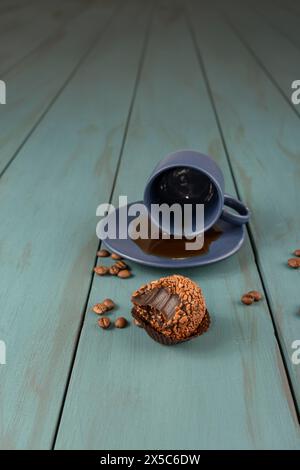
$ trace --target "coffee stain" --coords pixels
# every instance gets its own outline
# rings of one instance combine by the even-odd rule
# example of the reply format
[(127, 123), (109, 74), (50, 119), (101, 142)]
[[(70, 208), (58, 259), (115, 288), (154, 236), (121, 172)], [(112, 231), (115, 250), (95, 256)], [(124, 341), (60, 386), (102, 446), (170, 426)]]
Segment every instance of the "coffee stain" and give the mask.
[(243, 141), (245, 137), (245, 130), (243, 126), (242, 125), (238, 125), (238, 126), (235, 133), (236, 135), (235, 139), (238, 144), (242, 142), (240, 141)]
[(95, 134), (99, 134), (99, 136), (101, 135), (101, 131), (100, 128), (93, 123), (90, 124), (78, 130), (78, 135), (83, 136), (87, 136), (87, 137), (91, 136)]
[(208, 148), (208, 155), (212, 157), (216, 160), (220, 162), (221, 160), (221, 156), (223, 152), (223, 145), (220, 138), (215, 138), (209, 143)]
[(30, 260), (32, 253), (32, 246), (31, 242), (27, 242), (23, 249), (23, 250), (19, 259), (17, 263), (17, 269), (21, 272), (23, 272), (30, 264)]
[(300, 162), (300, 153), (298, 150), (297, 152), (293, 151), (288, 148), (278, 139), (276, 139), (277, 144), (282, 153), (294, 164), (296, 163), (297, 165), (298, 166)]
[(94, 168), (94, 172), (97, 176), (101, 176), (104, 172), (108, 180), (112, 181), (115, 171), (115, 167), (119, 154), (118, 154), (121, 149), (119, 147), (114, 141), (118, 132), (123, 128), (123, 123), (117, 126), (116, 126), (109, 131), (106, 135), (104, 147), (100, 155), (95, 164)]

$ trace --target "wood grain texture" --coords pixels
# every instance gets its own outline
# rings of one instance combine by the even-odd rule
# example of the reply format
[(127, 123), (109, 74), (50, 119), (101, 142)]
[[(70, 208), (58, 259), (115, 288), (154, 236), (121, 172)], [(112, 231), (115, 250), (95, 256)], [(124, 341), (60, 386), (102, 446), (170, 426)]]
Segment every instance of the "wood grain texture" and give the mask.
[[(270, 25), (263, 16), (246, 4), (234, 1), (226, 2), (226, 9), (222, 8), (224, 13), (245, 45), (257, 60), (260, 65), (279, 88), (286, 97), (291, 106), (296, 112), (300, 113), (299, 107), (292, 104), (291, 97), (293, 90), (291, 85), (295, 79), (300, 76), (300, 49), (290, 42), (286, 36), (281, 34), (278, 30)], [(222, 7), (222, 3), (218, 4)]]
[(296, 6), (292, 9), (282, 2), (273, 2), (270, 0), (265, 0), (261, 2), (256, 0), (250, 4), (259, 12), (264, 16), (265, 20), (269, 22), (272, 26), (282, 33), (288, 40), (296, 46), (300, 48), (299, 21), (299, 14), (295, 10)]
[(0, 73), (2, 78), (7, 71), (29, 54), (37, 47), (48, 39), (49, 40), (63, 27), (66, 21), (77, 16), (81, 13), (88, 9), (90, 4), (77, 0), (62, 1), (56, 0), (45, 0), (24, 3), (16, 10), (15, 8), (0, 16)]
[(213, 21), (216, 26), (213, 30), (207, 26), (207, 22), (213, 20), (203, 15), (193, 19), (200, 12), (194, 1), (191, 15), (208, 77), (230, 157), (233, 171), (242, 198), (246, 199), (252, 209), (251, 229), (256, 249), (256, 257), (265, 285), (283, 350), (299, 407), (300, 399), (300, 367), (291, 363), (292, 342), (299, 338), (299, 273), (287, 267), (287, 261), (300, 243), (300, 222), (297, 213), (300, 203), (299, 183), (300, 169), (300, 145), (299, 118), (240, 41), (228, 25), (215, 15)]
[(95, 212), (99, 201), (109, 199), (135, 82), (151, 2), (147, 5), (134, 1), (123, 7), (79, 70), (2, 178), (0, 186), (0, 212), (2, 223), (0, 230), (0, 293), (1, 303), (0, 336), (7, 344), (7, 365), (0, 368), (0, 448), (50, 448), (54, 436), (77, 335), (91, 280), (91, 272), (98, 244), (95, 232), (96, 220)]
[[(93, 45), (109, 21), (118, 6), (118, 2), (108, 2), (102, 1), (69, 23), (63, 24), (25, 59), (11, 70), (5, 77), (7, 88), (7, 104), (0, 107), (0, 117), (1, 121), (0, 132), (0, 174), (14, 156), (27, 137), (59, 94), (76, 69), (87, 52)], [(79, 30), (83, 34), (78, 34)]]
[[(97, 325), (97, 318), (90, 310), (93, 304), (107, 297), (114, 299), (119, 307), (111, 316), (112, 320), (120, 315), (130, 316), (130, 295), (140, 284), (172, 272), (132, 265), (134, 277), (124, 280), (108, 277), (94, 279), (92, 289), (56, 443), (56, 449), (161, 449), (296, 448), (300, 445), (298, 424), (274, 334), (266, 302), (262, 301), (249, 309), (240, 303), (240, 294), (252, 288), (262, 289), (248, 240), (239, 254), (221, 263), (207, 267), (180, 271), (203, 286), (212, 318), (212, 329), (201, 338), (175, 347), (164, 347), (154, 342), (141, 330), (132, 325), (125, 330), (101, 331)], [(196, 148), (213, 156), (223, 168), (228, 191), (235, 193), (230, 171), (207, 92), (182, 10), (170, 2), (160, 2), (154, 21), (114, 193), (115, 204), (119, 194), (127, 194), (130, 202), (142, 198), (145, 181), (155, 164), (167, 153), (179, 148)]]

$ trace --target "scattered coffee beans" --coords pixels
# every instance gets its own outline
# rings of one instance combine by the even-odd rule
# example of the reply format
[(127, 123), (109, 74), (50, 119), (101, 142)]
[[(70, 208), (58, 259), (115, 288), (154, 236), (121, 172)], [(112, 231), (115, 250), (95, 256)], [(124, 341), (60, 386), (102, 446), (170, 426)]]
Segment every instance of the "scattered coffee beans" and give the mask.
[(298, 257), (300, 257), (300, 249), (298, 249), (294, 251), (294, 255)]
[(98, 321), (98, 325), (103, 329), (107, 329), (109, 328), (111, 323), (109, 318), (105, 317), (101, 317)]
[(262, 295), (259, 291), (255, 290), (251, 290), (242, 296), (241, 301), (246, 305), (250, 305), (254, 302), (257, 302), (261, 300), (262, 299)]
[(132, 275), (131, 274), (130, 271), (127, 269), (123, 269), (125, 270), (120, 270), (117, 275), (119, 275), (117, 276), (123, 279), (128, 278)]
[(103, 301), (103, 305), (108, 309), (106, 310), (111, 310), (115, 307), (115, 303), (110, 299), (108, 298)]
[(115, 323), (115, 327), (120, 328), (124, 328), (126, 327), (128, 322), (127, 322), (126, 318), (122, 317), (120, 317), (116, 319)]
[(108, 268), (104, 266), (98, 266), (94, 268), (94, 271), (97, 275), (102, 276), (107, 274), (108, 272)]
[(127, 269), (128, 267), (126, 263), (124, 261), (120, 260), (118, 261), (114, 264), (114, 265), (120, 269), (120, 270)]
[(109, 257), (110, 255), (110, 254), (107, 250), (103, 249), (97, 252), (97, 254), (98, 257)]
[(97, 303), (99, 304), (95, 304), (92, 308), (92, 309), (96, 314), (101, 315), (106, 312), (107, 312), (108, 308), (107, 307), (104, 303)]
[(241, 299), (242, 303), (246, 305), (251, 305), (254, 301), (254, 300), (253, 296), (246, 294), (244, 294)]
[(110, 274), (115, 276), (118, 275), (119, 271), (120, 271), (118, 267), (114, 265), (113, 265), (109, 268), (109, 272)]
[(253, 290), (251, 291), (249, 291), (248, 294), (249, 295), (253, 298), (255, 302), (260, 301), (262, 299), (262, 295), (259, 291)]
[(288, 266), (295, 269), (300, 268), (300, 258), (290, 258), (288, 261)]
[(111, 256), (112, 259), (116, 260), (120, 260), (123, 258), (121, 256), (115, 253), (112, 253)]

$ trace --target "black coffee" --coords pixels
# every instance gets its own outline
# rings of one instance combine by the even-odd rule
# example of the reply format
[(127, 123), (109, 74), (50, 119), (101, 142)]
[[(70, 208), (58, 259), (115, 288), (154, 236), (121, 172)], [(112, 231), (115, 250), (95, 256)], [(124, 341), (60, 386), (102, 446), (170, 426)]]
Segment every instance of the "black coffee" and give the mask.
[(201, 256), (209, 252), (211, 244), (221, 236), (223, 232), (216, 226), (209, 229), (204, 236), (204, 246), (199, 250), (186, 250), (186, 243), (196, 241), (194, 240), (188, 240), (185, 238), (175, 239), (172, 235), (170, 239), (159, 239), (153, 240), (149, 238), (147, 239), (140, 239), (133, 240), (141, 249), (143, 251), (148, 254), (167, 258), (178, 259), (183, 259), (195, 256)]
[(206, 204), (210, 202), (214, 195), (214, 187), (210, 179), (204, 174), (192, 168), (186, 167), (175, 167), (177, 168), (167, 170), (157, 177), (152, 188), (151, 195), (152, 203), (160, 204), (163, 202), (171, 205), (175, 203), (184, 204)]

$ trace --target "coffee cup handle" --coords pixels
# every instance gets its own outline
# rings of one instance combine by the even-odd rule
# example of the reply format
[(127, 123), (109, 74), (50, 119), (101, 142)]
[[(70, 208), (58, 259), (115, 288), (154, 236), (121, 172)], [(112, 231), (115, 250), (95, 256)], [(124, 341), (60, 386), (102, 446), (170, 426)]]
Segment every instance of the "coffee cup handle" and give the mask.
[(229, 208), (233, 209), (238, 213), (233, 213), (229, 211), (224, 208), (221, 215), (221, 219), (232, 224), (236, 225), (240, 225), (244, 224), (248, 222), (250, 217), (250, 212), (247, 206), (233, 196), (224, 193), (224, 206), (228, 206)]

